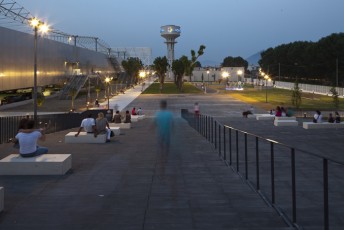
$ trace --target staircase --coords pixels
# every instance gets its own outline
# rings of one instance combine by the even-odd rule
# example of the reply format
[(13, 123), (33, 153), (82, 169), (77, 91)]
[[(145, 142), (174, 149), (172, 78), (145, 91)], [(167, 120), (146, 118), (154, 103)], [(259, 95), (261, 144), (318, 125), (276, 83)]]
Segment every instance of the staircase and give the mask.
[(70, 81), (65, 85), (60, 94), (59, 99), (62, 100), (66, 100), (71, 99), (71, 94), (72, 90), (76, 90), (76, 92), (73, 99), (75, 99), (77, 96), (80, 90), (85, 84), (89, 77), (88, 75), (73, 75)]

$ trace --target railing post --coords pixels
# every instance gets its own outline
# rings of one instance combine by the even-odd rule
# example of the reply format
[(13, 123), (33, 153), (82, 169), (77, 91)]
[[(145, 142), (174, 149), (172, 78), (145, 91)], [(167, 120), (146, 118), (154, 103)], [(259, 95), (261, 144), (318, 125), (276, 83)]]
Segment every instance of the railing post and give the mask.
[(221, 157), (221, 127), (220, 123), (218, 127), (219, 139), (218, 145), (219, 147), (219, 157)]
[(239, 172), (239, 153), (238, 138), (238, 130), (236, 130), (236, 160), (237, 172)]
[(295, 165), (295, 150), (293, 147), (291, 150), (291, 164), (292, 170), (291, 168), (292, 176), (292, 209), (293, 219), (293, 223), (296, 223), (297, 216), (296, 213), (296, 182)]
[(217, 123), (215, 120), (214, 125), (214, 129), (215, 127), (214, 134), (214, 141), (215, 149), (217, 149)]
[(226, 160), (226, 129), (224, 125), (223, 128), (223, 145), (224, 157), (225, 162)]
[(270, 142), (270, 147), (271, 163), (271, 196), (272, 204), (275, 204), (275, 181), (274, 176), (275, 178), (274, 171), (274, 147), (273, 142)]
[(323, 180), (324, 204), (324, 229), (327, 230), (329, 229), (329, 215), (328, 198), (328, 161), (327, 159), (323, 159)]
[(233, 129), (229, 128), (229, 165), (232, 165), (232, 130)]
[(208, 141), (208, 116), (205, 116), (205, 136)]
[(211, 143), (214, 143), (214, 125), (213, 116), (211, 119)]
[(260, 177), (259, 162), (259, 146), (258, 137), (254, 138), (256, 139), (256, 188), (259, 192), (260, 188)]
[(245, 140), (245, 177), (247, 181), (248, 179), (248, 157), (247, 142), (247, 133), (244, 134)]

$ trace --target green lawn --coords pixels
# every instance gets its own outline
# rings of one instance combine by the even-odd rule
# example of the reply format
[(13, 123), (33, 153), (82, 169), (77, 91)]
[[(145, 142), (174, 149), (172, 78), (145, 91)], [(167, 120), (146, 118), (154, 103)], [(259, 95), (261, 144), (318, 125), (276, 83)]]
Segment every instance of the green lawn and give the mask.
[[(294, 107), (291, 102), (292, 91), (283, 89), (258, 87), (256, 88), (248, 87), (241, 91), (224, 91), (224, 85), (219, 85), (215, 87), (224, 93), (229, 94), (234, 97), (243, 101), (254, 104), (259, 104), (262, 108), (270, 109), (279, 106), (290, 107)], [(315, 110), (317, 109), (322, 110), (336, 110), (331, 96), (320, 95), (309, 93), (302, 93), (302, 102), (299, 110)], [(344, 98), (339, 98), (339, 110), (344, 110)], [(268, 101), (266, 104), (266, 96)]]
[[(203, 93), (203, 91), (197, 88), (192, 84), (187, 82), (183, 84), (183, 92), (180, 92), (174, 83), (170, 82), (166, 83), (164, 83), (164, 87), (162, 93), (163, 94), (179, 94), (183, 93), (188, 94), (192, 94)], [(159, 83), (152, 83), (148, 88), (144, 90), (143, 94), (160, 94), (160, 93), (159, 89), (160, 85)]]

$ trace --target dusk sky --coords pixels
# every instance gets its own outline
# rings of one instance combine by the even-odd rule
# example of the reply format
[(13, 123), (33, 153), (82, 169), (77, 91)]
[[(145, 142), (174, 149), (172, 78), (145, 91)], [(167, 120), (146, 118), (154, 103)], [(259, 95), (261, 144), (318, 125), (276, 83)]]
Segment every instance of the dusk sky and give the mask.
[(163, 39), (160, 35), (160, 27), (164, 25), (177, 25), (181, 27), (181, 35), (178, 39), (175, 48), (175, 57), (179, 58), (182, 54), (190, 56), (190, 49), (197, 50), (202, 43), (206, 46), (205, 54), (200, 58), (201, 64), (220, 64), (226, 56), (239, 56), (246, 58), (262, 50), (282, 44), (297, 41), (316, 41), (332, 33), (344, 32), (344, 0), (210, 0), (175, 0), (171, 1), (161, 0), (72, 0), (18, 0), (16, 1), (32, 14), (47, 22), (58, 30), (75, 35), (92, 36), (99, 37), (113, 47), (152, 47), (153, 58), (166, 55), (166, 46)]

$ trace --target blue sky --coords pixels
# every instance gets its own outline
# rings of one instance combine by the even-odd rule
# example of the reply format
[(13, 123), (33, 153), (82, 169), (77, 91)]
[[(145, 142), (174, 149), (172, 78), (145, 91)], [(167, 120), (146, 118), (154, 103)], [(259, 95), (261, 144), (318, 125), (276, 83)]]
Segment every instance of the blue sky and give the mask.
[(173, 24), (181, 27), (181, 35), (178, 39), (175, 48), (175, 57), (178, 58), (182, 55), (190, 55), (190, 49), (198, 50), (199, 45), (204, 44), (206, 48), (205, 53), (200, 60), (203, 65), (209, 61), (220, 64), (226, 56), (241, 56), (245, 58), (259, 51), (285, 43), (296, 41), (316, 41), (332, 33), (344, 32), (344, 0), (208, 0), (175, 0), (171, 1), (163, 0), (18, 0), (16, 1), (34, 15), (49, 23), (56, 29), (71, 34), (98, 37), (105, 41), (112, 47), (151, 47), (153, 52), (153, 58), (166, 55), (166, 47), (163, 39), (160, 35), (160, 26)]

